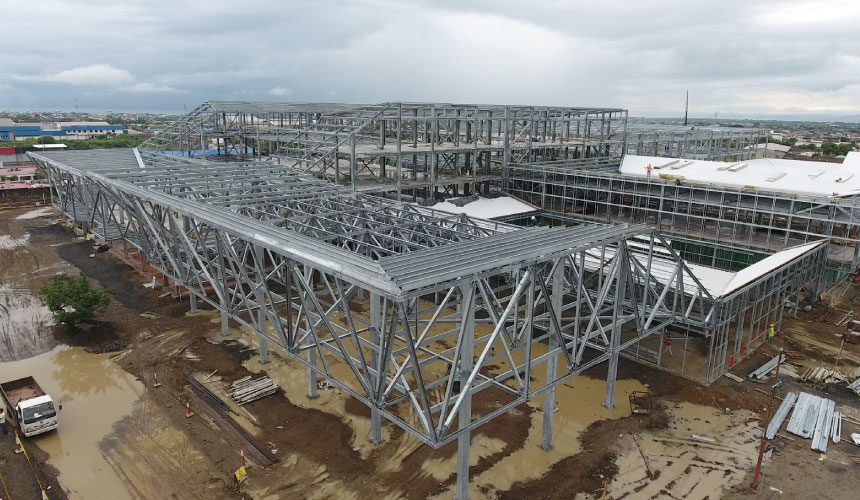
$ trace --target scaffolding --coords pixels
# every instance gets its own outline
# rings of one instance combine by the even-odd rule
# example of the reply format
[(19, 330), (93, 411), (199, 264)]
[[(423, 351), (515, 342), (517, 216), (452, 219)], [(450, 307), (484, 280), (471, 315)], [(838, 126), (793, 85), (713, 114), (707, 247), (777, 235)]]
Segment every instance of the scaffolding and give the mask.
[(828, 257), (829, 282), (860, 266), (860, 247), (856, 244), (860, 230), (860, 196), (827, 197), (742, 188), (706, 183), (681, 182), (653, 177), (628, 176), (618, 173), (619, 163), (606, 162), (596, 166), (587, 160), (578, 162), (558, 162), (547, 164), (511, 164), (506, 175), (505, 191), (550, 212), (594, 221), (645, 224), (673, 237), (673, 246), (685, 259), (715, 267), (738, 269), (770, 253), (800, 244), (822, 240), (830, 241)]
[(214, 159), (263, 159), (368, 193), (395, 192), (399, 200), (404, 194), (415, 200), (480, 192), (499, 180), (507, 162), (549, 160), (592, 157), (621, 158), (626, 142), (627, 111), (623, 109), (393, 102), (369, 105), (216, 101), (207, 101), (140, 146), (140, 151), (159, 151), (189, 157), (205, 155)]
[[(262, 364), (267, 362), (270, 348), (298, 360), (307, 368), (309, 397), (316, 397), (318, 376), (370, 407), (372, 441), (380, 442), (383, 417), (434, 448), (458, 440), (457, 498), (467, 498), (470, 433), (475, 428), (537, 396), (545, 395), (541, 447), (551, 448), (555, 387), (566, 379), (607, 362), (606, 406), (613, 407), (617, 361), (623, 355), (673, 370), (670, 362), (650, 359), (645, 341), (678, 327), (691, 332), (709, 353), (704, 383), (724, 372), (734, 329), (759, 333), (759, 326), (735, 326), (738, 314), (748, 310), (752, 322), (780, 320), (783, 298), (797, 296), (812, 258), (826, 250), (810, 250), (762, 279), (783, 282), (782, 294), (768, 294), (770, 307), (759, 310), (758, 291), (745, 286), (739, 291), (752, 306), (735, 306), (712, 294), (660, 234), (642, 225), (582, 223), (567, 227), (522, 227), (450, 214), (362, 193), (271, 162), (219, 162), (134, 150), (31, 153), (52, 185), (54, 206), (102, 240), (122, 243), (127, 252), (161, 272), (166, 281), (187, 290), (192, 311), (200, 300), (220, 312), (222, 333), (226, 335), (230, 319), (248, 328), (256, 336)], [(494, 405), (472, 404), (479, 393), (484, 401), (497, 401)]]

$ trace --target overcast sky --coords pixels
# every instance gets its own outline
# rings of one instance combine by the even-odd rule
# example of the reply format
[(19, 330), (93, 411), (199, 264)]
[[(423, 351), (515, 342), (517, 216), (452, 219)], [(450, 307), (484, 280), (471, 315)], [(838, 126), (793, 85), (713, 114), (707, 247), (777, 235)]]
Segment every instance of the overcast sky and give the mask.
[(81, 110), (179, 111), (208, 99), (305, 101), (376, 102), (396, 100), (625, 107), (635, 116), (682, 116), (685, 90), (689, 89), (691, 115), (735, 115), (860, 114), (860, 5), (859, 1), (731, 0), (710, 1), (446, 0), (267, 1), (157, 0), (2, 0), (3, 30), (0, 34), (0, 109), (73, 109), (76, 97)]

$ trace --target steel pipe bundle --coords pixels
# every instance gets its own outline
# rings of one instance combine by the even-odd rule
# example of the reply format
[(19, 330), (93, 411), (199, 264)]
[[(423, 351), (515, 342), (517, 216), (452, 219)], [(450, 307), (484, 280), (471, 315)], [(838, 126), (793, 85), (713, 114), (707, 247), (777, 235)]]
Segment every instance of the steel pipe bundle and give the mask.
[(261, 377), (253, 381), (249, 375), (232, 383), (228, 393), (232, 400), (241, 405), (257, 400), (272, 394), (277, 391), (278, 387), (269, 377)]

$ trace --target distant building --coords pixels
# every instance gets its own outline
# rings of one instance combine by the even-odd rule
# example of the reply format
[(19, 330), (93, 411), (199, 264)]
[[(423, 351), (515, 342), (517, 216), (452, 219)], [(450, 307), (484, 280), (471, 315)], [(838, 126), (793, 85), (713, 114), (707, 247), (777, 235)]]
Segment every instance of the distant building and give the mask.
[(111, 125), (106, 122), (62, 122), (40, 123), (13, 123), (8, 119), (3, 119), (0, 123), (0, 142), (17, 141), (22, 141), (27, 139), (45, 137), (60, 137), (64, 140), (75, 140), (90, 139), (98, 135), (115, 135), (128, 133), (123, 125)]
[(751, 145), (746, 147), (745, 150), (754, 150), (753, 158), (784, 158), (791, 149), (791, 146), (773, 143), (762, 143)]
[(12, 182), (33, 182), (37, 169), (35, 166), (19, 166), (8, 167), (2, 166), (0, 169), (0, 179)]

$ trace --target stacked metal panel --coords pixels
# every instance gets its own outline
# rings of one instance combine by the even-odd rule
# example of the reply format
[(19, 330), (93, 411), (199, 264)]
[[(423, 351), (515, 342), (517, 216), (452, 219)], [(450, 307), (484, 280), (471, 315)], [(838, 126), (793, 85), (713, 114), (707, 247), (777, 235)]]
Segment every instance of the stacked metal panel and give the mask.
[[(841, 413), (835, 410), (835, 401), (805, 393), (801, 393), (797, 398), (795, 408), (787, 427), (787, 431), (805, 438), (812, 438), (811, 448), (822, 453), (826, 451), (829, 439), (838, 444), (841, 438)], [(774, 418), (768, 426), (767, 435), (768, 439), (772, 438), (771, 431), (773, 426), (773, 436), (777, 432), (782, 421), (775, 423), (776, 417), (780, 417), (780, 411), (788, 412), (783, 407), (793, 394), (789, 393)]]
[(820, 408), (824, 400), (822, 398), (806, 393), (801, 393), (798, 398), (794, 411), (787, 427), (787, 431), (804, 438), (812, 438)]
[[(749, 379), (755, 379), (760, 380), (763, 378), (774, 369), (776, 368), (779, 362), (779, 354), (749, 374)], [(783, 363), (787, 359), (787, 355), (783, 354), (782, 359)]]
[(835, 408), (835, 402), (828, 399), (824, 399), (816, 421), (816, 425), (813, 436), (811, 449), (822, 452), (826, 452), (827, 446), (832, 430), (832, 421)]
[(834, 412), (834, 415), (832, 424), (831, 435), (833, 443), (839, 443), (841, 439), (841, 412)]
[(789, 392), (775, 413), (768, 426), (766, 432), (766, 438), (770, 440), (774, 438), (776, 434), (782, 425), (792, 407), (798, 399), (798, 395), (795, 393)]

